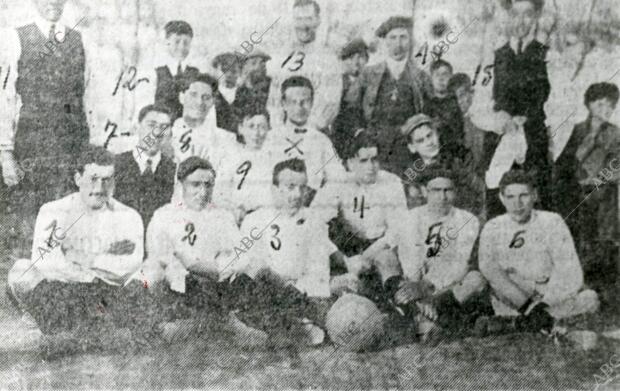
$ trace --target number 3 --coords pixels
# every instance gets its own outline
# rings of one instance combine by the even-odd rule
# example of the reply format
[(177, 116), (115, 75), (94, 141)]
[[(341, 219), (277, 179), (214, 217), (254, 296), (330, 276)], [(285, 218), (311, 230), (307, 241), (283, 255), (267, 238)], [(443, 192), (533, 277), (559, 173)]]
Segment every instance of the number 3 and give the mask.
[(276, 224), (272, 224), (274, 225), (271, 225), (271, 229), (275, 230), (275, 232), (272, 236), (275, 240), (276, 241), (272, 240), (271, 239), (270, 244), (273, 249), (277, 251), (281, 248), (281, 240), (277, 236), (280, 231), (280, 227)]

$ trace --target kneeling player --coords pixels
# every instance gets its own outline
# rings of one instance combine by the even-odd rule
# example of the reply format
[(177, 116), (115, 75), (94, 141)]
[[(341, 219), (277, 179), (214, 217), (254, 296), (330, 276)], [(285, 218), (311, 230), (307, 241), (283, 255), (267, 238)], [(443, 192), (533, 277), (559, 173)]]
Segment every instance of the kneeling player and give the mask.
[(493, 308), (497, 317), (479, 319), (476, 325), (477, 333), (484, 335), (508, 332), (551, 330), (556, 319), (597, 311), (599, 304), (597, 294), (591, 290), (584, 290), (582, 270), (571, 235), (561, 216), (555, 213), (533, 209), (537, 196), (533, 179), (525, 171), (508, 171), (500, 180), (500, 199), (508, 212), (491, 220), (485, 225), (480, 237), (479, 264), (480, 270), (491, 286)]
[(91, 347), (109, 347), (114, 341), (126, 346), (132, 341), (127, 333), (131, 329), (134, 340), (143, 338), (153, 326), (145, 309), (150, 307), (144, 302), (148, 299), (141, 282), (130, 278), (139, 272), (143, 256), (143, 231), (142, 220), (137, 212), (112, 198), (114, 186), (114, 157), (102, 147), (90, 147), (80, 156), (75, 176), (78, 192), (42, 206), (37, 217), (31, 260), (19, 260), (9, 272), (8, 283), (12, 297), (33, 317), (44, 336), (42, 346), (45, 354), (54, 355)]
[(490, 303), (484, 299), (485, 282), (479, 272), (470, 270), (470, 257), (479, 232), (479, 221), (474, 215), (464, 210), (453, 207), (456, 196), (454, 180), (451, 172), (440, 169), (430, 169), (424, 173), (421, 180), (422, 190), (429, 203), (413, 209), (403, 216), (402, 225), (398, 233), (398, 252), (404, 278), (395, 295), (395, 303), (408, 309), (410, 315), (416, 314), (418, 334), (422, 334), (422, 340), (427, 341), (430, 337), (445, 334), (457, 335), (457, 331), (467, 331), (473, 328), (476, 317), (483, 313), (491, 314)]
[(377, 142), (367, 130), (360, 130), (352, 140), (346, 154), (349, 173), (344, 182), (329, 182), (317, 194), (311, 206), (324, 221), (330, 223), (330, 238), (347, 257), (346, 271), (354, 278), (360, 278), (359, 293), (379, 303), (384, 301), (384, 292), (393, 290), (388, 280), (401, 274), (393, 241), (388, 233), (391, 227), (395, 227), (407, 209), (403, 185), (398, 177), (379, 169)]
[(291, 159), (276, 164), (273, 171), (273, 207), (259, 209), (248, 215), (240, 231), (254, 235), (256, 249), (252, 249), (252, 253), (248, 255), (248, 270), (268, 269), (287, 287), (282, 293), (288, 292), (289, 297), (283, 296), (285, 300), (297, 300), (301, 296), (310, 296), (313, 306), (307, 307), (305, 312), (298, 311), (291, 317), (304, 317), (324, 327), (325, 316), (331, 302), (332, 290), (330, 284), (330, 257), (344, 263), (343, 256), (329, 239), (327, 224), (316, 215), (315, 211), (302, 206), (308, 182), (305, 161), (298, 159)]

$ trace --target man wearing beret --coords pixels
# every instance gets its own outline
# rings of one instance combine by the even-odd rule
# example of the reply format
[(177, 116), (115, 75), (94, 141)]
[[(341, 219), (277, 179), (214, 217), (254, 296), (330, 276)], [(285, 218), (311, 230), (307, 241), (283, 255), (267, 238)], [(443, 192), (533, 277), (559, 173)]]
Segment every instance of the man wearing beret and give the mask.
[(333, 127), (332, 141), (339, 155), (342, 156), (347, 144), (357, 130), (363, 126), (360, 120), (363, 116), (360, 107), (347, 107), (345, 98), (350, 88), (358, 79), (363, 68), (368, 62), (369, 58), (368, 47), (362, 38), (356, 38), (344, 46), (340, 51), (340, 55), (343, 71), (343, 88), (340, 105), (340, 111), (334, 122)]
[(346, 99), (348, 105), (359, 108), (363, 114), (363, 122), (382, 133), (378, 137), (381, 143), (380, 148), (380, 162), (384, 164), (397, 160), (404, 149), (397, 147), (402, 144), (399, 128), (412, 116), (423, 111), (425, 100), (430, 96), (432, 89), (430, 77), (415, 64), (411, 57), (412, 37), (412, 22), (411, 18), (397, 16), (390, 18), (380, 26), (376, 32), (377, 36), (383, 39), (389, 56), (381, 63), (365, 68), (357, 81), (349, 90)]

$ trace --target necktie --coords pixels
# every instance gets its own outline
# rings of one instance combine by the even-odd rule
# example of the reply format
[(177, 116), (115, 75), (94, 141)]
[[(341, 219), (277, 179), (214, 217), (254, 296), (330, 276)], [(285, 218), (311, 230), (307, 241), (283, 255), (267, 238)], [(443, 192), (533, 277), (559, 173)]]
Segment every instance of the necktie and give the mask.
[(50, 28), (49, 35), (48, 34), (48, 39), (50, 42), (54, 42), (55, 40), (55, 32), (56, 32), (55, 28), (55, 24), (52, 24)]
[(177, 76), (181, 76), (182, 72), (182, 67), (181, 63), (179, 63), (177, 69), (176, 77)]
[(520, 38), (518, 42), (517, 55), (521, 55), (523, 50), (523, 40), (521, 39)]
[(146, 167), (144, 172), (143, 175), (151, 175), (153, 174), (152, 167), (152, 159), (147, 159), (146, 163)]
[(307, 131), (307, 129), (305, 128), (295, 128), (294, 131), (296, 134), (305, 134)]

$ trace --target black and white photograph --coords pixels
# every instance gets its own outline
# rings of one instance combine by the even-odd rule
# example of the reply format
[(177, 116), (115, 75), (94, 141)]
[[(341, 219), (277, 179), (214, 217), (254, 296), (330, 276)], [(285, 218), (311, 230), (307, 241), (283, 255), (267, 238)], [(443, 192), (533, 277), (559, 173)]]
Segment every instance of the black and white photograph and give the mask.
[(619, 0), (0, 0), (0, 390), (620, 390), (620, 15)]

